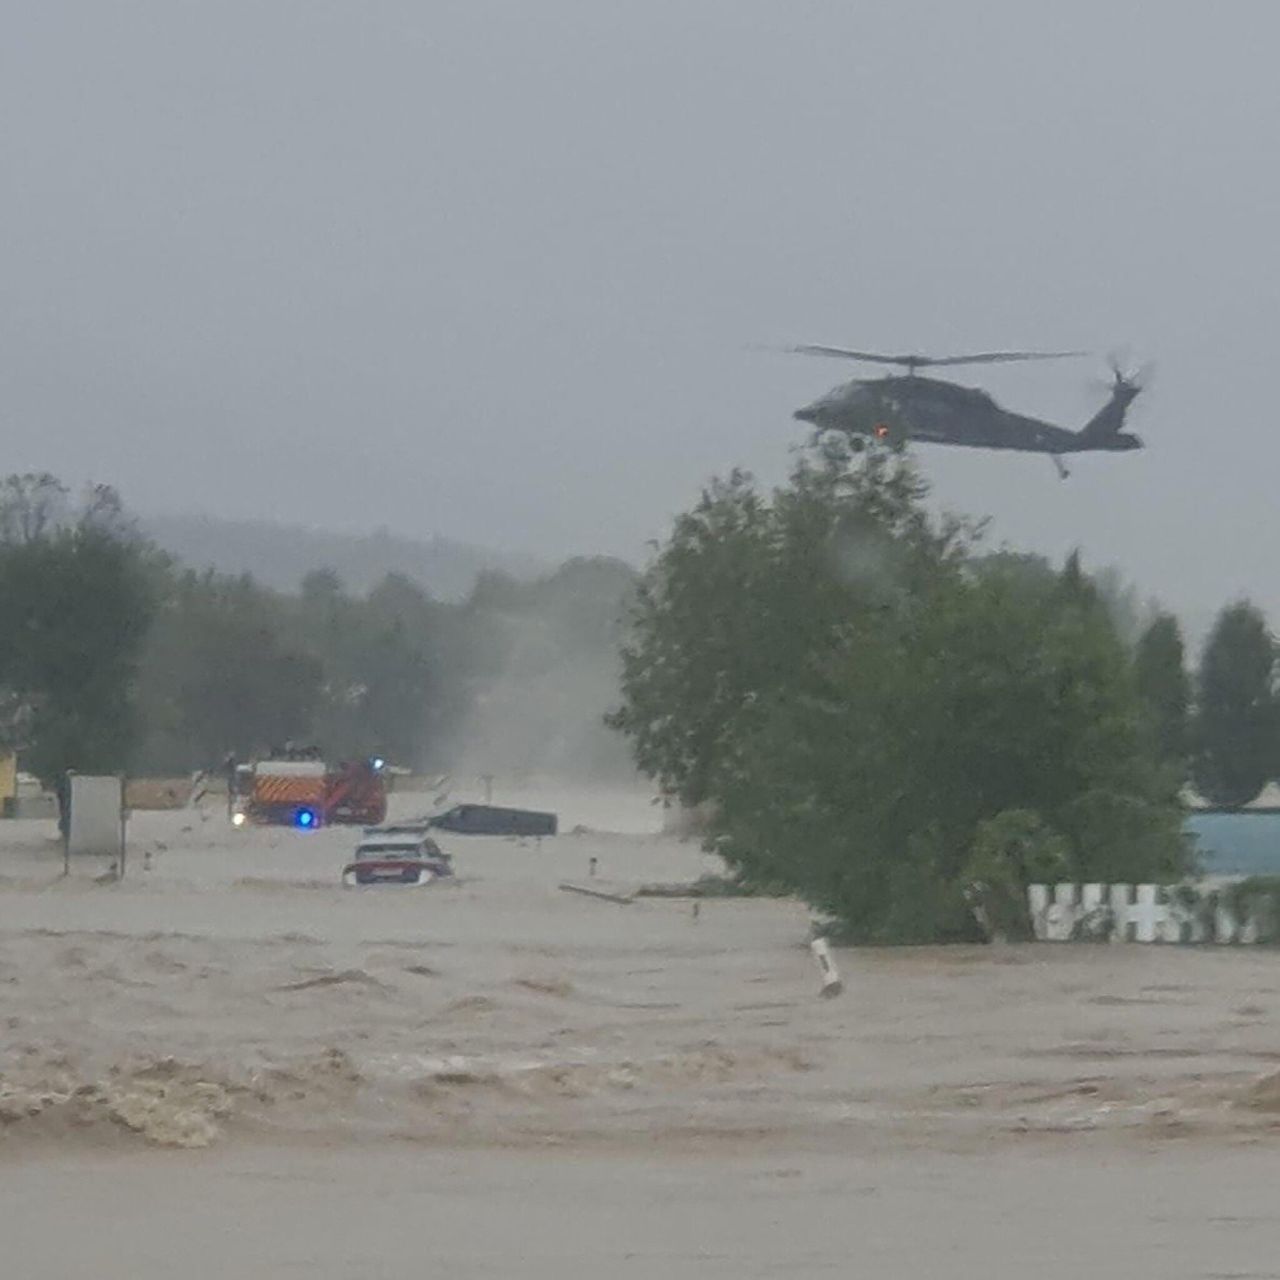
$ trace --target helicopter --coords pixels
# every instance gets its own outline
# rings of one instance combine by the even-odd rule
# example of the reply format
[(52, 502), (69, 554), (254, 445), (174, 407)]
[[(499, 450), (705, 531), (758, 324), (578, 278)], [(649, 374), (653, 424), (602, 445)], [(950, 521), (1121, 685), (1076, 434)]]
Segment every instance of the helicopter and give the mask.
[(907, 372), (845, 383), (792, 415), (810, 424), (818, 431), (839, 431), (857, 441), (880, 440), (900, 449), (910, 441), (1047, 454), (1063, 480), (1070, 474), (1061, 455), (1094, 451), (1119, 452), (1144, 448), (1141, 438), (1123, 429), (1127, 410), (1142, 388), (1137, 378), (1123, 374), (1113, 361), (1109, 400), (1080, 430), (1073, 430), (1003, 409), (986, 391), (918, 374), (919, 369), (1078, 357), (1087, 353), (1003, 351), (954, 356), (888, 355), (817, 345), (787, 347), (793, 353), (833, 357), (900, 367)]

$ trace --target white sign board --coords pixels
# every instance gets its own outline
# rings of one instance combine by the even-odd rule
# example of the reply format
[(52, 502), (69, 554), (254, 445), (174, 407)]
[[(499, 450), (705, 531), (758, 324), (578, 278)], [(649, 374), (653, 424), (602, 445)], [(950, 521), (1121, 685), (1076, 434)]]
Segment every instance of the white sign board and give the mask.
[(122, 843), (123, 783), (119, 776), (90, 776), (74, 774), (69, 778), (70, 814), (68, 849), (70, 854), (84, 854), (120, 856)]

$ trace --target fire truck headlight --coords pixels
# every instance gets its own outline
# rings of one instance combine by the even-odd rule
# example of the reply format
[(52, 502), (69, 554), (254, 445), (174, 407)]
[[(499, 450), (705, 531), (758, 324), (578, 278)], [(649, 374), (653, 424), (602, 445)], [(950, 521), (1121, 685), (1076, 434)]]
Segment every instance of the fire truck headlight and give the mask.
[(242, 812), (235, 812), (231, 819), (233, 826), (238, 827), (242, 827), (246, 821), (246, 815)]

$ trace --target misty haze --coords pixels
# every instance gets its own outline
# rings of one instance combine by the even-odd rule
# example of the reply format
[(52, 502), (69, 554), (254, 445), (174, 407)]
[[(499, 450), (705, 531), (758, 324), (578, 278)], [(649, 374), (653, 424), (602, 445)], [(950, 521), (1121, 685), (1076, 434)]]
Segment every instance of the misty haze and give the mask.
[(1280, 344), (1275, 7), (762, 0), (92, 3), (8, 5), (0, 59), (0, 432), (0, 1234), (15, 1277), (754, 1276), (1148, 1276), (1259, 1277), (1274, 1271), (1280, 912), (1280, 663), (1270, 371)]

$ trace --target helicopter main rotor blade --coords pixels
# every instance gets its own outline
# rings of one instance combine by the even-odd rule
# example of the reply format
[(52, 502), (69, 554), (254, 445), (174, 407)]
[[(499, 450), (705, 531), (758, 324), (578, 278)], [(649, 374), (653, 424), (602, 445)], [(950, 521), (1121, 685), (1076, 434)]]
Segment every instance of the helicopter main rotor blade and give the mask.
[(888, 364), (908, 364), (922, 362), (911, 357), (883, 355), (823, 345), (803, 344), (785, 349), (792, 353), (825, 356)]
[(933, 357), (925, 355), (888, 355), (815, 344), (805, 344), (788, 348), (793, 353), (816, 355), (903, 366), (909, 368), (916, 368), (1066, 358), (1082, 356), (1088, 353), (1076, 351), (1064, 352), (989, 352), (943, 357)]
[(1081, 357), (1089, 354), (1081, 351), (1069, 351), (1065, 352), (991, 352), (960, 356), (922, 359), (919, 363), (937, 366), (1055, 359)]

